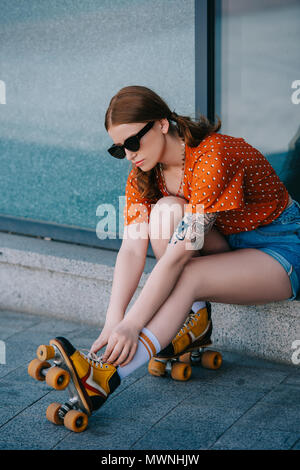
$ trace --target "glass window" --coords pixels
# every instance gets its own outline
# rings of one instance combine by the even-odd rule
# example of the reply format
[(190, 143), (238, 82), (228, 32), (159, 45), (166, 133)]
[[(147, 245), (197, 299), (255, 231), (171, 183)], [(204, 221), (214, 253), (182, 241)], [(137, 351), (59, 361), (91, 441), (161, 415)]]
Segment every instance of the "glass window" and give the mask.
[(300, 53), (300, 2), (288, 0), (223, 0), (221, 4), (221, 15), (219, 45), (220, 60), (220, 84), (219, 107), (216, 111), (222, 119), (223, 123), (220, 133), (242, 137), (262, 152), (268, 159), (294, 198), (300, 201), (300, 190), (298, 182), (300, 173), (300, 113), (300, 77), (299, 73)]
[(194, 21), (194, 0), (100, 0), (69, 0), (62, 2), (58, 0), (2, 0), (1, 5), (0, 28), (0, 81), (5, 86), (6, 104), (0, 100), (0, 154), (1, 162), (0, 185), (0, 213), (14, 216), (95, 230), (100, 218), (95, 213), (100, 204), (112, 204), (116, 211), (118, 228), (119, 196), (125, 196), (125, 185), (131, 165), (126, 161), (119, 161), (110, 157), (106, 150), (112, 143), (104, 128), (104, 114), (111, 98), (121, 87), (129, 85), (143, 85), (152, 88), (166, 100), (172, 109), (189, 116), (194, 113), (195, 92)]

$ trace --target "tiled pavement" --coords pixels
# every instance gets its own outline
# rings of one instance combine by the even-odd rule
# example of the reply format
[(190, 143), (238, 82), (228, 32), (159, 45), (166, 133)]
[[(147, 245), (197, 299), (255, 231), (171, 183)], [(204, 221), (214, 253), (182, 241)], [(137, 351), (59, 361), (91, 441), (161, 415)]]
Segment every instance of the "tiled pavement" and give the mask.
[(238, 449), (300, 449), (300, 366), (276, 364), (224, 351), (222, 367), (216, 371), (194, 368), (191, 380), (187, 382), (176, 382), (169, 378), (160, 378), (149, 376), (146, 364), (124, 380), (119, 388), (109, 398), (102, 408), (90, 418), (88, 430), (80, 434), (73, 433), (65, 428), (51, 424), (45, 419), (45, 410), (52, 401), (62, 401), (67, 398), (66, 392), (58, 392), (52, 389), (44, 382), (37, 382), (27, 375), (27, 365), (34, 356), (37, 346), (48, 342), (53, 336), (64, 335), (78, 348), (88, 348), (99, 334), (96, 329), (85, 325), (16, 312), (0, 311), (0, 337), (6, 348), (6, 364), (0, 364), (0, 449), (84, 449), (107, 450), (124, 449), (163, 450)]

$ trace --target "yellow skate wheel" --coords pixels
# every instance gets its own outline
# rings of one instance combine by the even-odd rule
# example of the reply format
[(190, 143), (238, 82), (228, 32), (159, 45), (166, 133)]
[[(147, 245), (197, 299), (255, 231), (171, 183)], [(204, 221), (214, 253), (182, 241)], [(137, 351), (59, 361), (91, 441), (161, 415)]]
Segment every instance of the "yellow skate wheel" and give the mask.
[(148, 370), (151, 375), (156, 376), (161, 376), (165, 375), (166, 365), (166, 363), (156, 359), (155, 357), (152, 357), (149, 362), (148, 366)]
[(42, 369), (46, 369), (51, 367), (51, 364), (45, 361), (41, 361), (37, 359), (34, 359), (29, 363), (28, 368), (28, 374), (33, 378), (36, 380), (41, 381), (45, 381), (45, 377), (42, 373)]
[(55, 350), (53, 346), (47, 345), (40, 345), (37, 349), (36, 354), (38, 359), (43, 360), (49, 360), (54, 358), (55, 354)]
[(65, 370), (56, 366), (54, 367), (53, 367), (47, 372), (46, 377), (46, 383), (50, 386), (57, 390), (64, 390), (68, 385), (70, 380), (70, 376), (68, 372)]
[(201, 358), (201, 365), (205, 368), (214, 370), (219, 369), (222, 363), (222, 356), (219, 352), (215, 351), (210, 351), (210, 350), (204, 352)]
[(63, 419), (59, 416), (58, 412), (61, 406), (59, 403), (54, 402), (49, 405), (46, 411), (46, 418), (51, 422), (57, 425), (62, 425), (63, 423)]
[(185, 381), (189, 380), (190, 377), (192, 372), (192, 367), (188, 364), (180, 362), (175, 362), (172, 366), (171, 373), (171, 377), (175, 380), (181, 381)]
[(191, 353), (189, 352), (187, 353), (186, 353), (180, 356), (179, 360), (181, 361), (179, 362), (190, 364), (191, 362)]
[(77, 433), (82, 432), (87, 428), (88, 422), (88, 416), (83, 412), (82, 412), (75, 410), (71, 410), (65, 415), (64, 422), (65, 427), (72, 431)]

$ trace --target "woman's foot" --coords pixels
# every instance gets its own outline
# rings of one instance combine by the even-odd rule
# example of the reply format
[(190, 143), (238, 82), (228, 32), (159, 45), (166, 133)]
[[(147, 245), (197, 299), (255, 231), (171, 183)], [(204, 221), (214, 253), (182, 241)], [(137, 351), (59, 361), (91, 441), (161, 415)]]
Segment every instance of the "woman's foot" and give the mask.
[(116, 368), (109, 364), (103, 363), (95, 354), (87, 354), (75, 349), (73, 345), (64, 337), (57, 337), (50, 341), (50, 345), (55, 346), (58, 350), (63, 359), (64, 365), (68, 370), (79, 397), (85, 408), (89, 414), (100, 408), (112, 392), (117, 388), (120, 383), (120, 378)]
[(200, 309), (197, 313), (191, 312), (183, 326), (169, 345), (158, 353), (155, 357), (164, 358), (169, 358), (177, 356), (188, 351), (190, 348), (207, 344), (210, 340), (212, 331), (211, 308), (211, 304), (206, 301), (206, 307)]

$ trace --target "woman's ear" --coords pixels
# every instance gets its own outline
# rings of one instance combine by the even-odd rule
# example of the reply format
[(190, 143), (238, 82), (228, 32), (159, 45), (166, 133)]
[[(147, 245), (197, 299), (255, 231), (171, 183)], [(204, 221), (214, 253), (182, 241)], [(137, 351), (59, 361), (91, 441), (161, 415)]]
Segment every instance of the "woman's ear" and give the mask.
[(164, 119), (159, 120), (160, 127), (163, 134), (167, 134), (169, 129), (169, 120), (166, 118), (162, 118)]

